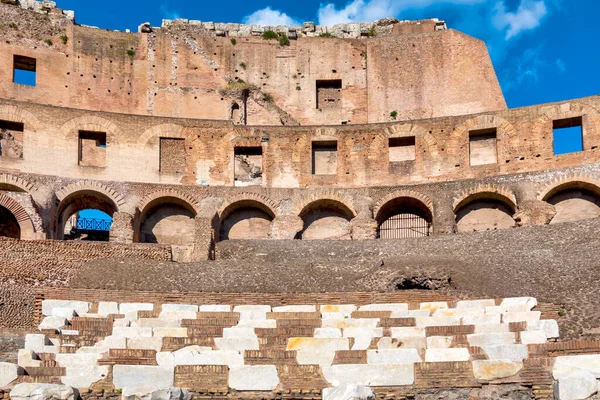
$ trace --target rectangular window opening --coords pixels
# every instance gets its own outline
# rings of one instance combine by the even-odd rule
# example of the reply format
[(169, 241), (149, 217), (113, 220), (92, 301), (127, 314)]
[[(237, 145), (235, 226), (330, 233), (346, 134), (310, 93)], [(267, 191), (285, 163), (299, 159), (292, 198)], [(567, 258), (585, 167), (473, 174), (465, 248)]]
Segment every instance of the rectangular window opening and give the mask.
[(13, 82), (19, 84), (30, 86), (36, 86), (36, 59), (34, 58), (23, 56), (17, 55), (13, 55)]
[(106, 167), (106, 150), (107, 144), (105, 132), (83, 131), (79, 131), (79, 165), (83, 166)]
[(415, 143), (415, 137), (401, 137), (397, 138), (389, 138), (389, 162), (392, 163), (397, 162), (414, 161), (416, 158)]
[(575, 117), (566, 119), (554, 120), (553, 123), (553, 143), (554, 155), (557, 155), (583, 151), (583, 121), (582, 117)]
[(19, 158), (23, 158), (24, 123), (0, 120), (0, 157)]
[(312, 143), (312, 175), (337, 175), (337, 141), (316, 141)]
[(316, 109), (334, 109), (341, 108), (342, 92), (342, 80), (337, 79), (335, 80), (317, 80), (316, 83), (317, 105)]
[(474, 130), (469, 132), (469, 143), (470, 165), (473, 166), (495, 164), (497, 164), (497, 128), (490, 128), (488, 129)]
[(186, 171), (186, 162), (185, 139), (181, 138), (165, 138), (161, 137), (160, 139), (159, 158), (159, 172), (167, 174), (184, 174)]
[(234, 186), (253, 186), (262, 184), (263, 165), (262, 160), (262, 147), (258, 146), (253, 147), (234, 147)]

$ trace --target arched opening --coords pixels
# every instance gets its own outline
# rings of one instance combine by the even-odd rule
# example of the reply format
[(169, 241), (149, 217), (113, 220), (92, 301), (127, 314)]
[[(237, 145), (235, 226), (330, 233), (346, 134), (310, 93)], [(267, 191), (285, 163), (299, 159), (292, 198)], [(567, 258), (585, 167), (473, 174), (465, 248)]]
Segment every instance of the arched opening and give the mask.
[(181, 199), (174, 197), (163, 197), (150, 202), (142, 211), (139, 218), (139, 229), (136, 229), (136, 236), (135, 241), (145, 243), (155, 243), (186, 246), (193, 245), (194, 241), (195, 223), (196, 212), (193, 206)]
[(58, 240), (78, 240), (101, 241), (109, 241), (113, 215), (118, 210), (116, 204), (108, 197), (102, 193), (90, 190), (84, 190), (78, 192), (72, 193), (63, 199), (59, 205), (58, 210), (57, 230), (56, 235)]
[(409, 197), (400, 197), (389, 201), (383, 205), (376, 215), (376, 220), (378, 225), (377, 234), (377, 238), (386, 239), (408, 238), (417, 237), (430, 236), (432, 229), (432, 215), (429, 208), (419, 200)]
[(234, 102), (231, 107), (231, 118), (235, 125), (241, 123), (240, 107), (237, 102)]
[(19, 223), (14, 215), (6, 208), (0, 205), (0, 237), (4, 237), (17, 239), (21, 239), (21, 231)]
[(511, 228), (516, 225), (515, 221), (512, 216), (515, 214), (515, 207), (511, 202), (499, 196), (495, 197), (491, 196), (487, 197), (483, 193), (470, 199), (466, 199), (463, 204), (458, 206), (456, 212), (456, 221), (458, 232), (464, 232), (485, 231)]
[(572, 188), (558, 191), (547, 198), (547, 202), (555, 207), (556, 214), (549, 224), (577, 221), (587, 219), (600, 217), (600, 196), (597, 192), (584, 188)]
[(243, 200), (230, 205), (221, 213), (219, 233), (219, 240), (252, 239), (268, 239), (271, 227), (271, 223), (275, 217), (273, 211), (265, 205), (257, 201), (251, 200)]
[(346, 240), (351, 239), (351, 225), (350, 220), (354, 217), (354, 213), (346, 206), (342, 203), (335, 200), (326, 199), (316, 201), (311, 203), (304, 208), (299, 215), (302, 219), (304, 223), (303, 230), (297, 237), (303, 240)]

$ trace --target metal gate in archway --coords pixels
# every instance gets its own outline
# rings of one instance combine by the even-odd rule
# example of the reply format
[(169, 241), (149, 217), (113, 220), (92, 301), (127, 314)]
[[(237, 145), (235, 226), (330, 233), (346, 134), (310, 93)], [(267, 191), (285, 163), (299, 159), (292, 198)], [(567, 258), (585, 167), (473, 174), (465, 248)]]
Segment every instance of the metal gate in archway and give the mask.
[(409, 238), (429, 236), (431, 233), (431, 223), (419, 215), (407, 213), (403, 213), (392, 216), (379, 225), (377, 232), (377, 238), (386, 239), (392, 239)]

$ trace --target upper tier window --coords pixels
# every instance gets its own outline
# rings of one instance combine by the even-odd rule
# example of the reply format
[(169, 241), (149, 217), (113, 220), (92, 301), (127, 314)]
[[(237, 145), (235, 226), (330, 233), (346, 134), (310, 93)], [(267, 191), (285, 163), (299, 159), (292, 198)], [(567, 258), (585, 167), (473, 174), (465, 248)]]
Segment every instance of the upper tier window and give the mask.
[(13, 62), (13, 82), (16, 83), (31, 86), (36, 86), (36, 59), (24, 56), (14, 55)]
[(553, 140), (554, 154), (557, 155), (575, 152), (579, 152), (583, 151), (583, 132), (582, 117), (574, 117), (576, 118), (571, 118), (556, 120), (553, 121)]

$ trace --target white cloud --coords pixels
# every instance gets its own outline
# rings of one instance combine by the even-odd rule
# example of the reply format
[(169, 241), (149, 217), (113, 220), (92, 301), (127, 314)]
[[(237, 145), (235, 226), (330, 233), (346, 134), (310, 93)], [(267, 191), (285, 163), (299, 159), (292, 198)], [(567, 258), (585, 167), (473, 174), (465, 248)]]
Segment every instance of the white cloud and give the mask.
[(180, 18), (180, 16), (178, 12), (170, 9), (169, 7), (169, 3), (167, 2), (166, 4), (162, 4), (160, 7), (160, 11), (163, 17), (166, 19), (174, 20)]
[(506, 30), (505, 38), (508, 40), (518, 35), (522, 32), (536, 28), (540, 25), (541, 21), (548, 11), (544, 0), (521, 0), (517, 9), (515, 12), (507, 12), (505, 2), (501, 1), (496, 4), (496, 13), (493, 21), (495, 26), (499, 29)]
[(557, 69), (560, 73), (564, 73), (567, 71), (567, 67), (565, 63), (562, 59), (558, 58), (557, 58), (555, 62), (556, 67)]
[(268, 26), (286, 25), (290, 26), (295, 25), (299, 25), (298, 21), (284, 13), (277, 10), (273, 10), (270, 6), (265, 8), (257, 11), (243, 18), (243, 23), (255, 25)]

